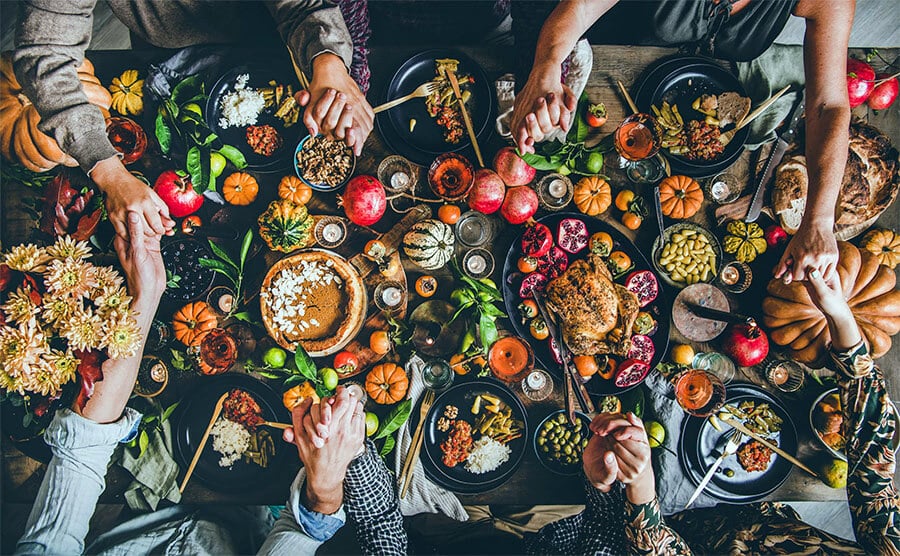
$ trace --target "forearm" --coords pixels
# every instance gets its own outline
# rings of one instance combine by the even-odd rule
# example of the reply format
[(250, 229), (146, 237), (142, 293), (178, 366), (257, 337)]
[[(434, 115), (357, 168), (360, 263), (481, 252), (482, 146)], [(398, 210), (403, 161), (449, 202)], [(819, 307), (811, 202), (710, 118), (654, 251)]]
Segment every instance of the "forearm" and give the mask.
[(364, 554), (407, 554), (407, 537), (392, 476), (379, 456), (372, 442), (366, 439), (366, 451), (350, 464), (344, 484), (345, 505), (348, 515), (356, 522), (357, 539)]
[(849, 129), (850, 118), (849, 109), (819, 103), (807, 108), (806, 138), (806, 155), (809, 174), (809, 186), (803, 223), (824, 227), (830, 231), (834, 226), (836, 206), (848, 153)]
[(617, 3), (617, 0), (563, 0), (553, 11), (547, 19), (540, 31), (534, 57), (533, 72), (553, 71), (558, 73), (560, 64), (567, 58), (582, 35), (604, 14)]
[(54, 138), (62, 150), (76, 159), (85, 172), (89, 172), (97, 162), (117, 154), (106, 136), (104, 119), (99, 109), (89, 102), (79, 79), (76, 69), (82, 62), (91, 37), (92, 11), (96, 0), (74, 0), (63, 2), (52, 0), (29, 0), (20, 4), (20, 19), (16, 34), (16, 49), (13, 54), (14, 72), (26, 95), (41, 116), (40, 129)]
[(340, 10), (333, 2), (322, 0), (267, 0), (266, 4), (275, 21), (278, 32), (292, 52), (299, 66), (303, 69), (311, 70), (314, 59), (321, 54), (327, 52), (334, 54), (340, 58), (347, 69), (351, 66), (353, 43)]

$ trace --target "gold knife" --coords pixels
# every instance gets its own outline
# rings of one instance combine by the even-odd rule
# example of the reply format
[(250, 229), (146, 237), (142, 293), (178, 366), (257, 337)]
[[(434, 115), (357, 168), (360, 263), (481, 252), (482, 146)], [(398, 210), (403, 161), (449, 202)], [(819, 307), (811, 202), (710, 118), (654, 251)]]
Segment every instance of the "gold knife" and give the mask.
[(468, 134), (473, 146), (480, 168), (485, 166), (477, 139), (474, 130), (472, 122), (464, 104), (462, 95), (458, 81), (453, 71), (447, 71), (447, 75), (455, 94), (459, 102), (460, 108)]
[(818, 474), (804, 464), (797, 458), (749, 429), (736, 418), (726, 415), (721, 415), (720, 418), (725, 423), (730, 425), (742, 433), (752, 438), (779, 455), (783, 457), (795, 465), (799, 467), (811, 475), (821, 480)]

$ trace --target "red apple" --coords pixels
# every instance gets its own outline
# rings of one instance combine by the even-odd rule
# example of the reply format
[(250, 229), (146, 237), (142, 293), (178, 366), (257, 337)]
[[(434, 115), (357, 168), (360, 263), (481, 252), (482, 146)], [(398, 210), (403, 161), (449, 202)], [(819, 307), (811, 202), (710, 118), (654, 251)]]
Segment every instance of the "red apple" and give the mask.
[(168, 207), (171, 216), (179, 218), (195, 213), (203, 204), (205, 198), (194, 189), (188, 174), (181, 171), (165, 170), (157, 179), (154, 185), (154, 190)]
[(763, 330), (756, 325), (740, 324), (731, 324), (727, 329), (722, 338), (722, 350), (739, 365), (746, 367), (757, 365), (766, 359), (769, 349), (768, 338)]
[(523, 223), (531, 219), (537, 210), (538, 206), (538, 196), (531, 187), (521, 186), (509, 188), (507, 192), (500, 210), (501, 216), (511, 224), (515, 225)]
[(503, 202), (506, 189), (505, 183), (497, 173), (489, 169), (480, 169), (476, 171), (474, 184), (468, 194), (468, 206), (473, 210), (487, 214), (491, 214), (499, 210)]
[(867, 102), (869, 107), (875, 110), (882, 110), (888, 108), (894, 102), (898, 95), (898, 89), (900, 89), (900, 84), (897, 77), (886, 74), (876, 74), (876, 81), (884, 80), (883, 82), (876, 85), (868, 98)]
[(852, 58), (848, 58), (847, 63), (847, 83), (850, 105), (851, 109), (864, 103), (870, 95), (874, 87), (875, 73), (870, 65), (862, 61)]
[(381, 182), (373, 176), (365, 175), (359, 175), (350, 180), (338, 202), (343, 207), (348, 218), (357, 225), (364, 226), (371, 226), (380, 220), (384, 213), (387, 205), (385, 191)]
[(496, 153), (493, 163), (494, 169), (506, 185), (512, 187), (525, 185), (531, 182), (535, 178), (536, 170), (521, 158), (513, 147), (504, 147)]

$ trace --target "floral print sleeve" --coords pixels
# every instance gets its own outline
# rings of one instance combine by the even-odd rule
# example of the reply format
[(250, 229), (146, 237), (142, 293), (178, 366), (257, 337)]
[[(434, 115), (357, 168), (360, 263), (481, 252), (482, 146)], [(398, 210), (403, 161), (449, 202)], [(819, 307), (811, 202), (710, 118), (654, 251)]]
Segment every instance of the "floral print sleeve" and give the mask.
[(843, 417), (842, 434), (847, 440), (848, 476), (847, 493), (858, 544), (867, 552), (883, 554), (900, 554), (900, 499), (893, 481), (896, 468), (893, 440), (898, 426), (898, 418), (891, 406), (882, 372), (874, 364), (865, 345), (861, 344), (845, 352), (832, 354), (839, 377)]
[(625, 509), (626, 515), (625, 532), (631, 554), (654, 554), (676, 556), (693, 554), (691, 549), (679, 535), (664, 523), (659, 503), (656, 498), (650, 503), (637, 505), (630, 503), (625, 496)]

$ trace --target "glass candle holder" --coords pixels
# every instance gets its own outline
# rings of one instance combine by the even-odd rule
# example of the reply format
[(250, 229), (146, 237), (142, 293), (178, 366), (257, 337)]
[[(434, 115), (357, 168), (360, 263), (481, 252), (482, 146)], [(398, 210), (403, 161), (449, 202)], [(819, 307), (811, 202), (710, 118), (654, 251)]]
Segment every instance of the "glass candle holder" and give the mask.
[(767, 381), (774, 387), (783, 392), (789, 393), (797, 391), (803, 386), (806, 374), (802, 366), (795, 362), (790, 360), (779, 359), (773, 361), (767, 365), (765, 372)]
[(733, 380), (736, 375), (736, 365), (727, 355), (717, 352), (696, 353), (691, 365), (696, 369), (704, 370), (716, 375), (725, 385)]
[(493, 228), (490, 219), (482, 213), (475, 211), (466, 211), (455, 224), (455, 230), (456, 238), (464, 245), (468, 247), (480, 247), (492, 239), (493, 233)]
[(320, 246), (330, 249), (334, 248), (342, 244), (348, 236), (347, 224), (343, 218), (332, 216), (317, 218), (314, 230), (314, 235), (317, 242)]
[(163, 360), (155, 356), (149, 355), (142, 358), (134, 389), (134, 393), (139, 396), (147, 398), (152, 398), (160, 394), (166, 387), (168, 383), (168, 368)]
[(397, 309), (402, 303), (407, 293), (402, 283), (395, 281), (385, 281), (378, 284), (375, 290), (374, 294), (376, 306), (383, 311), (391, 311)]
[(707, 181), (705, 188), (707, 197), (715, 203), (721, 205), (727, 204), (736, 200), (740, 195), (743, 189), (741, 182), (732, 174), (728, 173), (720, 173)]
[(551, 211), (557, 211), (562, 209), (570, 203), (573, 197), (574, 189), (572, 182), (568, 177), (558, 173), (552, 173), (545, 176), (537, 183), (536, 190), (540, 206), (546, 210)]
[(422, 375), (423, 381), (426, 387), (433, 390), (440, 391), (449, 387), (453, 382), (455, 373), (447, 362), (439, 359), (426, 362), (422, 369)]
[(394, 193), (399, 193), (407, 191), (413, 188), (418, 183), (418, 170), (411, 162), (404, 157), (399, 155), (392, 155), (385, 158), (378, 166), (377, 173), (378, 178), (384, 186), (387, 191)]
[(476, 248), (467, 252), (464, 256), (462, 262), (463, 270), (469, 278), (480, 279), (490, 276), (494, 269), (495, 263), (494, 259), (491, 253), (485, 249), (481, 248)]
[(523, 393), (528, 400), (537, 401), (541, 401), (548, 398), (553, 393), (553, 382), (551, 376), (545, 371), (538, 369), (534, 369), (522, 380), (521, 385)]
[(723, 265), (717, 277), (719, 282), (727, 291), (737, 294), (742, 293), (748, 289), (752, 282), (752, 272), (751, 267), (746, 263), (737, 261), (733, 261)]

